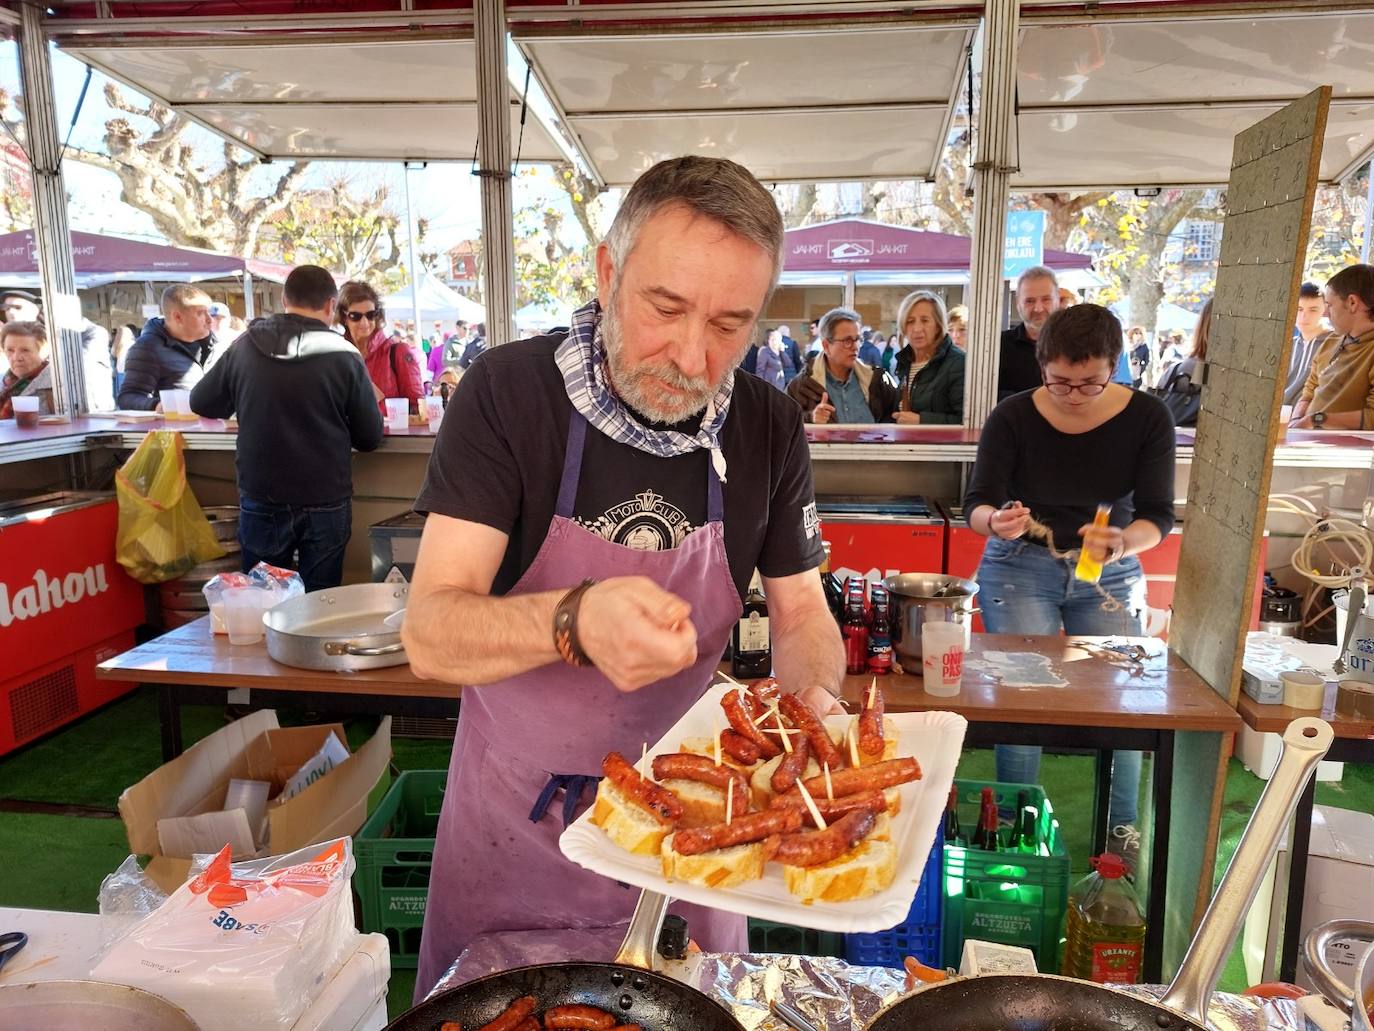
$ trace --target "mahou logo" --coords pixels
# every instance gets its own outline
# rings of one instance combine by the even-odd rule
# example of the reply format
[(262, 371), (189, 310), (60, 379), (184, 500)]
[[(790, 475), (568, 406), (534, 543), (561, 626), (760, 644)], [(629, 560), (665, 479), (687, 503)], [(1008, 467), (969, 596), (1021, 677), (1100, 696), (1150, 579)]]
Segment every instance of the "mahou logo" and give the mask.
[(44, 569), (36, 570), (32, 583), (19, 588), (11, 596), (10, 585), (0, 581), (0, 627), (8, 627), (13, 623), (43, 614), (68, 604), (76, 604), (84, 599), (105, 592), (108, 588), (104, 563), (58, 576), (50, 576)]

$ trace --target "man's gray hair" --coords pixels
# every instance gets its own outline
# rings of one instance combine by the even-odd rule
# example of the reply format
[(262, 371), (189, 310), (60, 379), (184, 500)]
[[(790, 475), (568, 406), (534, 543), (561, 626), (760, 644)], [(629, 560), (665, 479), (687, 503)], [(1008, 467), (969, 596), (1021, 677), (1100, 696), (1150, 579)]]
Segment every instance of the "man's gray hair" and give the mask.
[(777, 285), (783, 262), (784, 227), (781, 214), (771, 193), (743, 166), (725, 159), (696, 156), (684, 156), (658, 162), (639, 177), (627, 193), (604, 240), (619, 276), (644, 224), (664, 208), (678, 203), (693, 213), (719, 222), (732, 232), (761, 246), (774, 261), (768, 296)]
[(1023, 283), (1031, 279), (1047, 278), (1058, 288), (1057, 274), (1047, 266), (1037, 265), (1024, 270), (1017, 279), (1015, 290), (1019, 293)]
[(904, 297), (898, 308), (897, 323), (898, 334), (905, 340), (905, 324), (913, 308), (920, 302), (928, 302), (932, 304), (939, 330), (939, 337), (934, 343), (938, 345), (948, 333), (948, 315), (942, 298), (934, 292), (927, 290), (918, 290), (910, 293)]
[(827, 312), (819, 321), (818, 331), (820, 338), (827, 341), (832, 339), (832, 334), (837, 324), (841, 321), (853, 321), (858, 326), (861, 320), (858, 312), (842, 307), (837, 307)]

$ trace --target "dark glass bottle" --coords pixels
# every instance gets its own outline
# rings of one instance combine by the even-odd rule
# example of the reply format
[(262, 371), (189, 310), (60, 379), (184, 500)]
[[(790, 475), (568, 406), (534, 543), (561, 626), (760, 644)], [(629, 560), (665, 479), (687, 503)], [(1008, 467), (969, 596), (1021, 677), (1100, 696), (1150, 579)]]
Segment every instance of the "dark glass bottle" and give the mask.
[(846, 591), (845, 618), (841, 628), (845, 646), (846, 672), (851, 675), (861, 675), (867, 670), (869, 628), (865, 605), (865, 582), (862, 578), (854, 577), (849, 580)]
[(962, 833), (957, 812), (958, 792), (957, 786), (951, 786), (944, 818), (943, 832), (945, 844), (957, 846), (965, 846), (966, 842)]
[(891, 632), (890, 599), (886, 588), (879, 584), (874, 584), (871, 591), (871, 603), (867, 669), (870, 674), (886, 675), (891, 673), (893, 660)]
[(972, 848), (996, 852), (1000, 846), (998, 834), (998, 811), (993, 789), (989, 787), (982, 788), (979, 823), (972, 844)]
[(824, 554), (820, 568), (820, 577), (828, 608), (838, 624), (842, 625), (844, 618), (845, 596), (844, 590), (839, 580), (830, 570), (830, 562), (831, 548), (829, 542), (823, 542)]
[(1016, 851), (1033, 854), (1038, 851), (1037, 832), (1037, 809), (1031, 804), (1029, 791), (1021, 789), (1018, 793), (1017, 809), (1009, 841), (1009, 848)]
[(751, 679), (769, 676), (772, 670), (771, 649), (767, 601), (762, 591), (757, 571), (751, 582), (743, 604), (743, 611), (732, 633), (732, 654), (731, 665), (732, 675), (738, 678)]

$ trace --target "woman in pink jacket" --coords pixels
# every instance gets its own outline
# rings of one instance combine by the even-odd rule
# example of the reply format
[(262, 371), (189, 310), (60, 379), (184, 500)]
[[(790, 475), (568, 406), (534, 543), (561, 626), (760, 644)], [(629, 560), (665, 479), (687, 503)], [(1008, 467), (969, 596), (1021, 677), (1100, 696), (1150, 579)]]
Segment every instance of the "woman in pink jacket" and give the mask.
[(345, 335), (359, 350), (371, 379), (379, 408), (384, 414), (386, 398), (408, 398), (412, 413), (418, 413), (423, 390), (420, 365), (412, 347), (402, 339), (387, 334), (384, 328), (385, 316), (378, 293), (368, 283), (350, 280), (341, 288), (337, 303), (337, 320)]

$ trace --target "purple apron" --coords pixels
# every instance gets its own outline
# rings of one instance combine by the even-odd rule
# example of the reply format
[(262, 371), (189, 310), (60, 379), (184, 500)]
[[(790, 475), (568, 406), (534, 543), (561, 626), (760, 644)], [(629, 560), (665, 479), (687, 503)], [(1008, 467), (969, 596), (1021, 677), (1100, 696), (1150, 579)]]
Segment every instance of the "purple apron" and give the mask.
[[(604, 955), (568, 957), (588, 961), (612, 959), (639, 892), (577, 866), (562, 855), (556, 843), (565, 825), (591, 801), (604, 754), (614, 749), (637, 761), (643, 744), (653, 745), (706, 691), (742, 605), (725, 556), (721, 483), (708, 461), (708, 521), (673, 550), (639, 551), (602, 539), (572, 521), (588, 424), (574, 409), (556, 510), (544, 544), (510, 595), (571, 588), (583, 580), (641, 574), (689, 603), (698, 637), (698, 661), (687, 671), (631, 693), (620, 692), (595, 669), (553, 664), (508, 679), (464, 691), (434, 856), (414, 998), (421, 1000), (473, 938), (495, 932), (571, 929), (606, 928)], [(680, 903), (673, 908), (687, 918), (691, 937), (710, 951), (744, 951), (748, 935), (744, 917)], [(561, 813), (550, 812), (550, 802), (562, 790)]]

